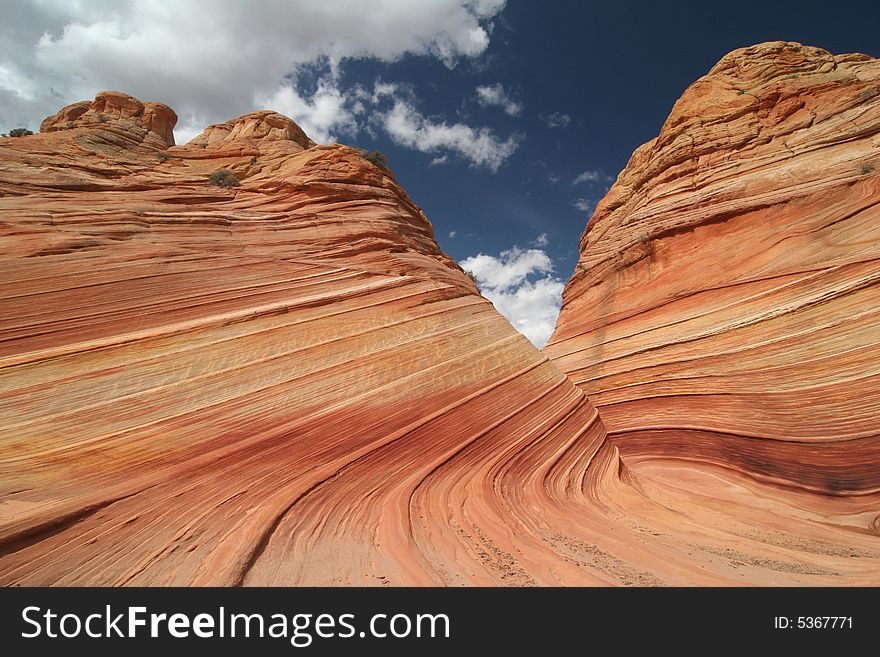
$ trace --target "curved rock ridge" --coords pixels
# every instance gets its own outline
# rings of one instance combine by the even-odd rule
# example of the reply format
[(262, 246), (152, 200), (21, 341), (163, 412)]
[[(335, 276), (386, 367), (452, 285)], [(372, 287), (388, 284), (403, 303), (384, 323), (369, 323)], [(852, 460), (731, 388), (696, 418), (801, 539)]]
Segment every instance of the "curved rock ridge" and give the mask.
[(302, 150), (316, 145), (293, 120), (274, 111), (259, 111), (242, 116), (235, 120), (220, 124), (211, 125), (202, 133), (188, 142), (186, 146), (190, 149), (197, 147), (209, 149), (226, 148), (238, 146), (240, 148), (255, 147), (261, 142), (278, 140), (295, 142)]
[[(585, 396), (503, 319), (435, 242), (432, 225), (392, 177), (349, 146), (315, 146), (292, 121), (272, 112), (258, 112), (209, 129), (185, 146), (173, 148), (145, 127), (150, 105), (110, 91), (49, 118), (41, 134), (0, 143), (0, 584), (26, 584), (486, 584), (615, 582), (613, 575), (571, 564), (564, 552), (554, 552), (545, 518), (528, 500), (520, 500), (520, 469), (535, 461), (544, 475), (582, 480), (592, 457), (610, 458), (601, 423)], [(210, 174), (222, 166), (236, 174), (240, 187), (209, 186)]]
[(106, 91), (98, 94), (93, 101), (82, 101), (64, 107), (56, 114), (46, 118), (41, 124), (40, 132), (44, 133), (82, 127), (94, 127), (98, 124), (112, 124), (108, 128), (121, 126), (126, 131), (132, 131), (132, 125), (158, 136), (164, 145), (174, 145), (173, 129), (177, 122), (177, 115), (173, 110), (164, 104), (152, 102), (144, 103), (137, 99), (124, 93), (113, 91)]
[[(876, 497), (818, 495), (744, 476), (724, 459), (687, 468), (684, 459), (655, 459), (606, 439), (605, 426), (583, 392), (500, 316), (435, 242), (431, 223), (386, 170), (367, 162), (358, 150), (340, 145), (314, 146), (283, 116), (260, 112), (210, 129), (183, 147), (172, 147), (134, 120), (90, 122), (0, 142), (0, 532), (0, 585), (114, 585), (480, 585), (877, 584), (880, 561)], [(234, 172), (240, 187), (209, 186), (210, 173), (222, 167)]]
[[(686, 91), (670, 113), (657, 138), (638, 148), (592, 217), (583, 236), (579, 264), (565, 291), (557, 328), (545, 351), (598, 406), (609, 433), (629, 467), (698, 463), (740, 472), (760, 482), (832, 496), (863, 496), (876, 502), (880, 486), (880, 279), (880, 61), (861, 54), (839, 55), (795, 43), (773, 42), (733, 51)], [(852, 520), (862, 531), (877, 532), (878, 516), (874, 512)]]

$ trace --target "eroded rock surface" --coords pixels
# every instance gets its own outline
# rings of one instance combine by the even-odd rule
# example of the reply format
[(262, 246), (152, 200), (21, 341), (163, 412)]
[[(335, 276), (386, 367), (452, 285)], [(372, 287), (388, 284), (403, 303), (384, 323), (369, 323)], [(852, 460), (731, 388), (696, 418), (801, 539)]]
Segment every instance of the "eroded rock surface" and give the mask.
[(734, 51), (688, 89), (674, 107), (657, 138), (639, 148), (595, 212), (582, 238), (580, 262), (567, 287), (556, 331), (545, 351), (598, 406), (611, 438), (635, 478), (641, 471), (666, 492), (669, 507), (680, 508), (679, 495), (713, 497), (730, 490), (727, 478), (751, 482), (765, 502), (795, 494), (800, 502), (780, 515), (776, 526), (794, 534), (804, 529), (803, 504), (826, 507), (826, 526), (845, 525), (854, 532), (876, 536), (880, 527), (880, 359), (880, 61), (861, 54), (835, 56), (823, 50), (792, 43), (774, 42)]
[[(542, 516), (529, 499), (508, 501), (522, 492), (521, 468), (531, 458), (548, 473), (584, 464), (603, 449), (604, 430), (587, 398), (502, 318), (434, 241), (432, 225), (385, 169), (372, 165), (353, 147), (315, 145), (290, 118), (262, 111), (208, 129), (185, 146), (169, 147), (174, 114), (167, 108), (109, 91), (49, 118), (38, 136), (0, 141), (0, 298), (0, 582), (7, 584), (489, 584), (604, 580), (548, 552)], [(241, 183), (228, 189), (207, 184), (218, 167), (230, 170)], [(578, 462), (555, 466), (535, 456), (567, 449)]]
[[(47, 119), (40, 134), (0, 142), (0, 584), (220, 585), (251, 584), (483, 585), (878, 584), (880, 556), (873, 404), (876, 337), (876, 175), (861, 170), (876, 160), (876, 63), (861, 56), (834, 58), (823, 51), (771, 44), (731, 55), (684, 96), (660, 137), (635, 155), (585, 235), (581, 269), (568, 288), (560, 326), (548, 352), (573, 381), (511, 328), (436, 244), (430, 222), (392, 177), (345, 145), (315, 145), (290, 119), (266, 110), (211, 127), (184, 146), (171, 146), (174, 115), (168, 107), (109, 91)], [(230, 170), (241, 185), (225, 188), (207, 184), (217, 168)], [(789, 112), (783, 88), (797, 81), (804, 106)], [(711, 134), (715, 150), (695, 145), (693, 132)], [(595, 395), (612, 437), (583, 391)], [(793, 71), (771, 76), (775, 59)]]

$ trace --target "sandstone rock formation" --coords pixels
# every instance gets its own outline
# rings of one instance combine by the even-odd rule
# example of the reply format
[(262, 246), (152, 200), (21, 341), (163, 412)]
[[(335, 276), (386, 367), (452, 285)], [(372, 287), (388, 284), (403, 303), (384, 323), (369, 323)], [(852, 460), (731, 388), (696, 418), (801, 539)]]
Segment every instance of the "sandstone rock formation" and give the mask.
[[(47, 119), (39, 135), (0, 141), (0, 577), (0, 584), (224, 585), (255, 584), (613, 585), (878, 583), (880, 556), (869, 397), (871, 365), (870, 273), (876, 233), (863, 215), (879, 180), (864, 173), (850, 179), (845, 162), (862, 166), (877, 108), (864, 92), (877, 86), (874, 61), (777, 46), (732, 54), (684, 96), (667, 126), (682, 136), (673, 147), (642, 148), (602, 206), (586, 237), (582, 269), (568, 287), (561, 325), (548, 352), (578, 385), (511, 328), (436, 244), (430, 222), (385, 169), (372, 165), (353, 147), (314, 145), (296, 124), (275, 112), (257, 112), (210, 128), (184, 146), (173, 146), (171, 109), (109, 91)], [(811, 72), (796, 93), (821, 120), (794, 117), (785, 141), (796, 155), (785, 165), (769, 131), (750, 145), (693, 162), (691, 97), (718, 145), (731, 138), (728, 95), (751, 135), (778, 113), (744, 98), (775, 79), (774, 67)], [(779, 214), (760, 206), (751, 229), (707, 249), (705, 257), (741, 284), (695, 263), (675, 265), (648, 290), (633, 284), (644, 249), (690, 245), (687, 220), (709, 212), (714, 219), (695, 230), (722, 231), (751, 195), (780, 200)], [(779, 390), (783, 397), (754, 416), (713, 401), (705, 414), (684, 390), (690, 367), (704, 367), (709, 379), (758, 401)], [(796, 248), (733, 258), (746, 236), (767, 243), (770, 226)], [(783, 404), (801, 389), (817, 391), (812, 423)], [(736, 334), (762, 321), (805, 313), (788, 328)], [(221, 166), (233, 172), (241, 186), (226, 188), (207, 184)], [(613, 431), (611, 439), (582, 388), (595, 395)], [(702, 327), (706, 343), (681, 340), (691, 321)], [(806, 193), (811, 222), (790, 230)], [(828, 489), (829, 468), (848, 473), (847, 486)], [(657, 354), (656, 371), (639, 381), (644, 354)], [(676, 409), (665, 421), (653, 378)], [(708, 286), (704, 295), (675, 292), (684, 280)], [(753, 358), (725, 357), (727, 346), (760, 352)], [(736, 435), (756, 437), (757, 457), (741, 446)], [(635, 332), (656, 336), (654, 343), (625, 342)], [(728, 94), (714, 76), (746, 88)], [(802, 447), (796, 457), (765, 444)], [(730, 213), (714, 214), (714, 202), (729, 203)], [(766, 460), (782, 473), (755, 472)], [(866, 463), (840, 446), (861, 448)], [(629, 244), (633, 215), (640, 227)]]
[(153, 139), (157, 136), (161, 139), (161, 143), (167, 146), (174, 145), (173, 129), (177, 121), (176, 113), (168, 107), (160, 103), (143, 103), (139, 100), (126, 94), (115, 92), (102, 92), (97, 95), (93, 102), (83, 101), (66, 106), (54, 115), (46, 118), (41, 125), (40, 132), (44, 133), (99, 124), (107, 124), (102, 133), (115, 133), (118, 137), (126, 138), (134, 136), (143, 139), (149, 136)]
[[(184, 147), (168, 148), (174, 114), (167, 108), (110, 92), (51, 116), (38, 136), (0, 141), (0, 420), (0, 581), (4, 584), (426, 584), (614, 581), (556, 558), (558, 573), (546, 562), (544, 541), (525, 531), (521, 548), (510, 531), (540, 521), (529, 500), (506, 502), (521, 493), (520, 470), (529, 459), (541, 465), (531, 476), (560, 476), (604, 452), (604, 430), (587, 398), (505, 321), (434, 241), (432, 226), (387, 171), (368, 162), (356, 148), (314, 145), (291, 120), (272, 112), (258, 112), (208, 129)], [(236, 174), (242, 185), (228, 189), (208, 185), (210, 174), (222, 166)], [(559, 465), (539, 456), (559, 452)]]
[(769, 486), (841, 497), (838, 507), (850, 511), (832, 521), (875, 536), (880, 530), (880, 362), (877, 351), (880, 340), (880, 61), (863, 55), (834, 56), (822, 49), (775, 41), (731, 52), (682, 95), (656, 138), (639, 148), (597, 209), (582, 238), (580, 262), (565, 291), (561, 316), (546, 352), (593, 401), (628, 466), (664, 470), (665, 485), (671, 485), (686, 462), (689, 481), (701, 467), (739, 473)]

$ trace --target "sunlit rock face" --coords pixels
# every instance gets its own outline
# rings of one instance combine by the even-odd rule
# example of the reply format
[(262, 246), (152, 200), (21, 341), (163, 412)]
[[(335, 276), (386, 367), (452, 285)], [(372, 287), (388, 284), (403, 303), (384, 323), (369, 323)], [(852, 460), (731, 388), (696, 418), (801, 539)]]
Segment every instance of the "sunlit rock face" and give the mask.
[[(260, 111), (208, 129), (184, 147), (171, 147), (174, 112), (164, 106), (108, 91), (48, 118), (37, 136), (0, 141), (0, 419), (0, 581), (4, 584), (469, 584), (601, 582), (602, 575), (572, 564), (547, 541), (560, 528), (548, 524), (530, 489), (546, 491), (544, 477), (580, 476), (603, 447), (604, 430), (586, 397), (502, 318), (434, 240), (432, 225), (386, 171), (347, 146), (316, 146), (288, 117)], [(208, 179), (219, 167), (232, 171), (240, 186), (211, 186)]]
[[(557, 328), (545, 352), (597, 405), (611, 439), (632, 471), (650, 473), (658, 485), (714, 495), (712, 479), (693, 480), (702, 471), (747, 478), (768, 498), (790, 496), (848, 510), (842, 515), (829, 511), (823, 525), (846, 525), (855, 537), (880, 531), (877, 497), (880, 486), (880, 150), (880, 61), (864, 55), (840, 55), (794, 43), (774, 42), (734, 51), (685, 91), (655, 139), (640, 147), (594, 214), (582, 238), (579, 264), (565, 291)], [(804, 522), (800, 506), (786, 527)]]
[[(870, 404), (870, 303), (838, 302), (871, 293), (868, 273), (858, 290), (850, 266), (869, 269), (877, 236), (851, 205), (878, 181), (866, 173), (844, 184), (843, 166), (870, 137), (872, 105), (864, 100), (842, 109), (852, 75), (876, 74), (873, 61), (806, 50), (803, 61), (790, 66), (843, 81), (828, 85), (828, 103), (807, 83), (800, 93), (829, 129), (815, 144), (796, 128), (783, 138), (795, 154), (789, 165), (818, 157), (813, 183), (796, 167), (781, 215), (756, 207), (753, 274), (737, 273), (736, 250), (748, 233), (700, 252), (690, 285), (706, 285), (705, 296), (672, 289), (686, 278), (672, 260), (667, 278), (651, 279), (661, 248), (671, 249), (690, 233), (739, 225), (720, 218), (693, 229), (671, 228), (718, 199), (694, 182), (702, 173), (729, 186), (734, 209), (744, 187), (772, 197), (782, 162), (774, 163), (771, 137), (730, 158), (731, 176), (669, 156), (669, 171), (640, 150), (603, 205), (584, 242), (583, 268), (569, 285), (561, 321), (547, 354), (538, 351), (484, 299), (466, 274), (434, 242), (433, 227), (388, 171), (343, 145), (316, 146), (292, 120), (267, 110), (213, 126), (184, 146), (173, 146), (174, 111), (115, 92), (69, 106), (43, 123), (43, 132), (0, 142), (0, 585), (679, 585), (880, 583), (877, 496), (872, 494), (870, 422), (858, 404)], [(669, 387), (668, 412), (651, 386), (685, 385), (691, 367), (714, 367), (714, 385), (729, 385), (755, 400), (801, 394), (802, 405), (739, 412), (709, 399), (716, 416), (685, 405), (694, 395)], [(800, 316), (801, 332), (767, 329), (754, 344), (723, 311)], [(642, 222), (662, 221), (669, 233), (633, 244), (623, 219), (639, 215), (639, 204), (671, 203), (670, 217), (646, 209)], [(758, 47), (748, 92), (778, 60), (797, 62), (797, 48)], [(684, 307), (707, 334), (705, 346), (664, 333)], [(736, 113), (705, 95), (702, 119), (727, 138), (724, 117)], [(811, 217), (774, 256), (767, 237), (787, 228), (785, 217)], [(765, 349), (763, 361), (725, 355), (725, 348)], [(648, 366), (643, 351), (662, 359), (642, 382), (622, 382)], [(653, 348), (626, 342), (627, 334), (653, 334), (662, 342)], [(828, 490), (828, 468), (851, 474), (845, 487)], [(746, 109), (726, 122), (767, 120), (763, 108)], [(809, 259), (806, 246), (848, 206)], [(748, 276), (753, 293), (709, 276)], [(232, 187), (209, 185), (218, 168), (234, 176)], [(749, 59), (748, 52), (726, 57), (713, 74)], [(817, 325), (808, 309), (838, 308)], [(606, 426), (583, 390), (596, 395)], [(837, 146), (842, 131), (863, 125)]]

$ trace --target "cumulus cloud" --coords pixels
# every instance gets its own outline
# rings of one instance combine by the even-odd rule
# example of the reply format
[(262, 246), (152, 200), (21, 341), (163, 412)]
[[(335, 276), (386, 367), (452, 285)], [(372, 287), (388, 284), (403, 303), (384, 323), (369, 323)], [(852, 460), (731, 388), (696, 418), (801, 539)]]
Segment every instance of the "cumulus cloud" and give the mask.
[(488, 45), (491, 21), (503, 8), (504, 0), (436, 0), (414, 3), (409, 0), (345, 1), (303, 0), (293, 3), (282, 0), (264, 0), (257, 5), (239, 0), (212, 0), (209, 12), (203, 0), (122, 0), (86, 2), (63, 0), (33, 0), (5, 6), (0, 34), (0, 129), (25, 125), (35, 129), (42, 118), (70, 102), (91, 98), (101, 89), (116, 89), (171, 105), (181, 117), (182, 132), (252, 111), (264, 100), (286, 100), (319, 134), (328, 137), (346, 125), (353, 110), (340, 107), (332, 84), (327, 83), (305, 98), (294, 83), (301, 68), (325, 60), (334, 79), (344, 61), (363, 57), (392, 62), (408, 54), (438, 58), (448, 66), (483, 53)]
[(273, 94), (259, 98), (258, 103), (264, 107), (273, 109), (293, 119), (316, 142), (325, 143), (337, 140), (334, 132), (339, 131), (352, 135), (358, 130), (354, 115), (356, 108), (347, 108), (348, 99), (331, 79), (322, 79), (311, 98), (303, 98), (291, 83), (284, 84), (278, 87)]
[(391, 110), (384, 115), (384, 126), (389, 136), (398, 144), (427, 153), (435, 153), (439, 151), (447, 151), (457, 154), (470, 162), (473, 166), (486, 168), (494, 173), (517, 149), (521, 136), (514, 134), (503, 140), (486, 127), (474, 128), (461, 123), (450, 124), (435, 121), (423, 115), (408, 101), (397, 98)]
[(549, 241), (546, 233), (542, 233), (531, 243), (535, 246), (542, 247), (548, 245)]
[(461, 266), (475, 276), (477, 284), (482, 293), (511, 323), (518, 331), (524, 335), (538, 348), (542, 348), (553, 332), (560, 308), (564, 284), (553, 275), (554, 267), (551, 259), (543, 249), (523, 249), (515, 246), (495, 256), (479, 253), (460, 262)]
[(549, 114), (539, 114), (539, 119), (545, 123), (550, 128), (565, 128), (571, 123), (571, 117), (567, 114), (557, 112), (553, 112)]
[(181, 145), (185, 144), (193, 138), (201, 134), (205, 127), (201, 122), (191, 117), (185, 117), (180, 119), (174, 129), (175, 141), (176, 145)]
[(587, 183), (597, 183), (606, 181), (607, 177), (601, 170), (586, 170), (574, 178), (572, 182), (573, 185), (577, 185)]
[(521, 103), (514, 100), (504, 88), (500, 82), (493, 85), (484, 85), (476, 87), (477, 100), (481, 106), (494, 106), (501, 107), (507, 115), (516, 117), (520, 115), (523, 108)]
[(587, 198), (582, 197), (574, 200), (571, 204), (577, 209), (587, 213), (592, 213), (595, 209), (597, 201)]

